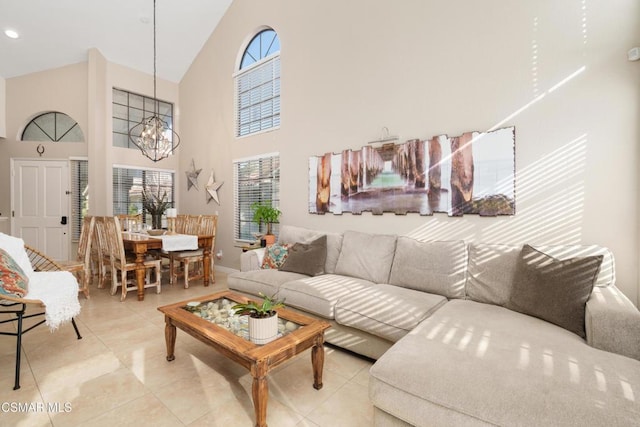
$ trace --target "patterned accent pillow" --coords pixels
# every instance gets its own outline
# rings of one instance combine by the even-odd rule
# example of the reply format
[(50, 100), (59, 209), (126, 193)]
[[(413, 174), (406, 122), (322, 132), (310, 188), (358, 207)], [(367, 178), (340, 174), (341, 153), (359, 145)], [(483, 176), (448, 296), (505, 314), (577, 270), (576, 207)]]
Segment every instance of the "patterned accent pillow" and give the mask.
[(22, 298), (27, 294), (28, 288), (28, 278), (18, 264), (7, 252), (0, 248), (0, 298), (5, 295)]
[(267, 246), (261, 267), (263, 269), (279, 269), (287, 258), (288, 254), (288, 250), (291, 245), (287, 243), (282, 244), (276, 243), (271, 245)]

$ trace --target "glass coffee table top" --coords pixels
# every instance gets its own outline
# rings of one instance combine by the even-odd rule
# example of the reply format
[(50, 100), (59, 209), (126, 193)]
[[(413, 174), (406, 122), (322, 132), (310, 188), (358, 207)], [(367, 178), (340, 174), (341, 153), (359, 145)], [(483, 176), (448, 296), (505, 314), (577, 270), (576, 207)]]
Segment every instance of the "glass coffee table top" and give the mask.
[[(232, 308), (236, 303), (232, 300), (227, 298), (220, 298), (202, 302), (200, 301), (193, 301), (189, 302), (182, 308), (196, 316), (208, 321), (248, 341), (249, 341), (248, 322), (248, 315), (237, 315)], [(278, 338), (279, 338), (304, 326), (291, 321), (278, 317)]]

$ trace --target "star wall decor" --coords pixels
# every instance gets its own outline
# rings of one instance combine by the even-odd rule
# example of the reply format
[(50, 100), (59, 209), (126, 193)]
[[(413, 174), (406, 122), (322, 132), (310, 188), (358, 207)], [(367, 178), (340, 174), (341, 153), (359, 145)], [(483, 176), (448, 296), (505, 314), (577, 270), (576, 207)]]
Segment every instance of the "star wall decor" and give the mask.
[(209, 203), (212, 199), (215, 200), (218, 205), (220, 205), (218, 193), (219, 188), (223, 185), (224, 182), (215, 182), (214, 173), (212, 169), (208, 182), (206, 186), (206, 191), (207, 203)]
[(188, 190), (190, 190), (192, 186), (196, 188), (196, 190), (199, 190), (197, 179), (198, 179), (198, 176), (202, 170), (203, 169), (197, 169), (196, 171), (194, 159), (192, 159), (191, 166), (191, 170), (185, 172), (187, 177), (187, 180)]

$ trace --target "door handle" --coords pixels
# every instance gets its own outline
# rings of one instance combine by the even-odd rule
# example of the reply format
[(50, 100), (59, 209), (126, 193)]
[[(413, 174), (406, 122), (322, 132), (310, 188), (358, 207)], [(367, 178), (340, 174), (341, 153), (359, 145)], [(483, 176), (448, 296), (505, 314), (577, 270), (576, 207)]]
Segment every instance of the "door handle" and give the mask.
[(63, 216), (62, 215), (60, 224), (62, 225), (66, 225), (67, 223), (67, 216)]

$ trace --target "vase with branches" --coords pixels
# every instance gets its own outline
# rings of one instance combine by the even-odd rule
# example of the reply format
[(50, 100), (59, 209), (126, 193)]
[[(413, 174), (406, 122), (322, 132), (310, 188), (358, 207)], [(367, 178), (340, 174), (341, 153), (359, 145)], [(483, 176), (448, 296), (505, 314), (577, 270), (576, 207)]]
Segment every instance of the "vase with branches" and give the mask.
[(166, 190), (162, 190), (160, 186), (154, 187), (156, 188), (148, 187), (142, 190), (142, 201), (144, 210), (152, 216), (152, 225), (153, 229), (160, 229), (162, 226), (161, 220), (162, 216), (169, 207), (171, 207), (172, 203), (169, 199), (169, 196)]

